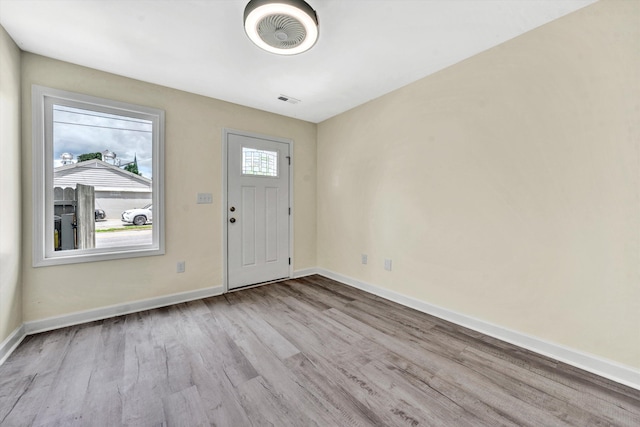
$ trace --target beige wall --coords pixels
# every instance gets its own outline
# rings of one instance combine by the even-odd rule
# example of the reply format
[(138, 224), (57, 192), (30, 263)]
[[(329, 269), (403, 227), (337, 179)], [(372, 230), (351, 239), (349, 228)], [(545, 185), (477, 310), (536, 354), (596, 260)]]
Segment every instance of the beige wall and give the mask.
[(21, 220), (20, 143), (20, 50), (0, 25), (0, 152), (2, 156), (0, 163), (0, 236), (0, 343), (22, 324), (22, 300), (20, 251), (21, 247)]
[[(634, 367), (640, 367), (640, 26), (640, 1), (607, 1), (594, 4), (436, 74), (324, 122), (318, 126), (318, 266), (513, 330)], [(383, 258), (393, 259), (393, 272), (383, 270)], [(360, 254), (369, 254), (369, 265), (360, 264)]]
[[(640, 18), (640, 1), (606, 1), (597, 3), (450, 68), (320, 124), (315, 125), (26, 53), (22, 54), (22, 152), (18, 119), (20, 74), (19, 51), (4, 31), (0, 31), (0, 148), (23, 161), (10, 164), (5, 154), (0, 172), (2, 196), (14, 201), (16, 210), (1, 209), (0, 263), (0, 342), (23, 321), (27, 321), (222, 284), (221, 134), (224, 127), (295, 139), (295, 270), (318, 266), (514, 330), (632, 366), (640, 366), (640, 100), (640, 36), (637, 24)], [(32, 83), (161, 108), (166, 111), (166, 187), (167, 253), (163, 256), (41, 268), (31, 268), (32, 171), (30, 90)], [(214, 205), (195, 205), (196, 192), (214, 192)], [(187, 260), (187, 273), (175, 274), (177, 260)], [(383, 258), (393, 258), (393, 272), (383, 271)], [(360, 265), (360, 253), (369, 254), (369, 265)], [(22, 273), (16, 268), (22, 240)]]
[[(316, 266), (316, 161), (316, 124), (309, 123), (106, 73), (27, 53), (22, 54), (23, 135), (22, 168), (23, 192), (23, 216), (26, 220), (23, 235), (24, 321), (30, 321), (105, 306), (219, 285), (223, 284), (222, 237), (222, 131), (224, 127), (294, 139), (294, 270)], [(32, 268), (32, 231), (30, 218), (32, 214), (31, 84), (40, 85), (164, 109), (166, 113), (165, 163), (166, 231), (166, 255), (160, 256), (40, 268)], [(215, 196), (213, 205), (196, 205), (197, 192), (211, 192)], [(186, 273), (176, 274), (176, 262), (186, 260)]]

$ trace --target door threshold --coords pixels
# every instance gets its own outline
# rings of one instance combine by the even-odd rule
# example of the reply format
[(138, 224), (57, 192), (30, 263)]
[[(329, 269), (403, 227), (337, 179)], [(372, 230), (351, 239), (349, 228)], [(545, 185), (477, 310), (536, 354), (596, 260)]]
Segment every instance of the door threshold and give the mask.
[(280, 282), (288, 280), (289, 280), (293, 277), (283, 277), (285, 278), (281, 278), (252, 284), (246, 285), (241, 286), (230, 289), (227, 291), (228, 293), (252, 288), (261, 286)]

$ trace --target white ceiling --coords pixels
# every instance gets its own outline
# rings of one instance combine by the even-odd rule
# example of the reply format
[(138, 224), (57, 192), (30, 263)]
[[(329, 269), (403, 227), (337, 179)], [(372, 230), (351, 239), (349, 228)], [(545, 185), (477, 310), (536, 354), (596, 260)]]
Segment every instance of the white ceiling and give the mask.
[[(279, 56), (262, 51), (250, 42), (243, 31), (243, 11), (247, 0), (0, 0), (0, 22), (21, 49), (72, 63), (317, 123), (472, 56), (596, 1), (586, 0), (307, 0), (317, 13), (320, 27), (320, 40), (309, 52), (290, 57)], [(277, 100), (282, 93), (303, 101), (295, 105)]]

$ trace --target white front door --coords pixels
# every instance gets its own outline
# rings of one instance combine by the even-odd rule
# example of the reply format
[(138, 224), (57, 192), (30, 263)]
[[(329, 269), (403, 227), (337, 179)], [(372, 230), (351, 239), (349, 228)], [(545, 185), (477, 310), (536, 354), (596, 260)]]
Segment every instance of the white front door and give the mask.
[(290, 276), (290, 220), (289, 197), (290, 143), (277, 141), (231, 132), (227, 132), (227, 261), (227, 276), (229, 289), (285, 278)]

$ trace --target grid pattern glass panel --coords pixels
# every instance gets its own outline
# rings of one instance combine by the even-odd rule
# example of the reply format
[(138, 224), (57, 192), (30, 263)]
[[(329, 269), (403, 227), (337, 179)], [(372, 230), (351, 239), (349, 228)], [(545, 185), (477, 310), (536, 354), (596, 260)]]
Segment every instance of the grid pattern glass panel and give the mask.
[(243, 147), (242, 170), (243, 175), (252, 175), (272, 177), (278, 177), (278, 152), (259, 150), (251, 148)]

